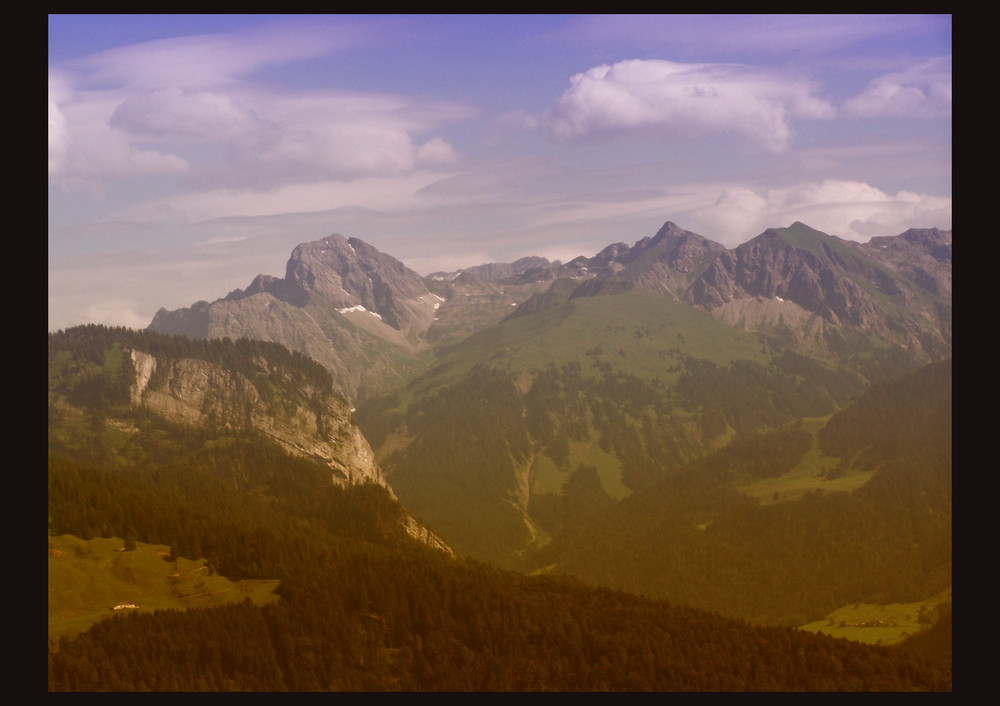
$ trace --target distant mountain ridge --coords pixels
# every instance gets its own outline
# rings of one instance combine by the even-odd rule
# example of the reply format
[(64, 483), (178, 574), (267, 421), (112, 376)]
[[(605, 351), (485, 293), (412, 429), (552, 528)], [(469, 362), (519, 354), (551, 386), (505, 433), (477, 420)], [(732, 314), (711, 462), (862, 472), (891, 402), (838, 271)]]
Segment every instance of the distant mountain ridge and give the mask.
[[(730, 324), (817, 352), (846, 347), (852, 339), (868, 337), (908, 349), (927, 361), (947, 355), (951, 348), (951, 230), (917, 229), (861, 244), (828, 235), (797, 222), (786, 228), (772, 228), (732, 250), (668, 221), (656, 234), (633, 244), (613, 243), (590, 258), (582, 256), (565, 263), (529, 256), (510, 263), (492, 263), (424, 277), (361, 240), (335, 234), (294, 248), (282, 279), (259, 274), (245, 290), (234, 290), (224, 298), (173, 311), (158, 310), (148, 330), (197, 338), (249, 338), (277, 342), (310, 356), (328, 368), (348, 398), (354, 400), (419, 367), (421, 352), (503, 320), (515, 307), (560, 279), (626, 282), (706, 311)], [(609, 290), (581, 290), (577, 296)]]
[(502, 280), (521, 275), (533, 269), (545, 269), (553, 265), (558, 266), (559, 262), (550, 262), (547, 258), (536, 256), (527, 256), (510, 263), (489, 263), (465, 268), (456, 272), (438, 272), (432, 273), (427, 277), (437, 280), (450, 281), (463, 274), (469, 274), (485, 282), (491, 282)]
[(351, 397), (355, 394), (365, 371), (396, 370), (400, 361), (422, 347), (421, 338), (429, 326), (440, 299), (430, 292), (422, 277), (391, 256), (382, 253), (360, 240), (336, 234), (295, 247), (288, 262), (284, 279), (259, 274), (245, 290), (236, 290), (212, 303), (201, 301), (186, 309), (158, 311), (148, 329), (160, 333), (184, 335), (193, 338), (245, 338), (277, 342), (309, 356), (331, 370), (339, 387)]

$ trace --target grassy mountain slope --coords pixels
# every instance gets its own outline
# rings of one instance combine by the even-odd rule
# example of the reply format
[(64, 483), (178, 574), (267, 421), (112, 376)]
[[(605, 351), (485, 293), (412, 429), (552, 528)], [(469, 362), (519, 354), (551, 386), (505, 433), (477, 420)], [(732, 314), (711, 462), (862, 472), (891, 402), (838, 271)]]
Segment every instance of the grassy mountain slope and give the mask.
[(804, 356), (727, 324), (704, 312), (639, 287), (597, 288), (592, 282), (557, 281), (548, 293), (528, 300), (503, 322), (476, 333), (450, 349), (428, 371), (386, 397), (366, 401), (355, 415), (395, 490), (407, 507), (465, 554), (510, 567), (522, 550), (545, 539), (555, 529), (552, 498), (581, 466), (597, 468), (603, 490), (616, 499), (652, 483), (736, 438), (764, 431), (797, 418), (829, 414), (864, 389), (864, 376), (841, 361)]
[(60, 637), (78, 635), (97, 622), (114, 616), (117, 605), (132, 604), (136, 607), (120, 610), (144, 610), (201, 608), (249, 599), (258, 604), (277, 600), (274, 590), (279, 585), (277, 580), (252, 580), (232, 581), (218, 574), (203, 558), (171, 557), (170, 546), (135, 542), (127, 551), (121, 537), (97, 538), (85, 541), (70, 534), (48, 537), (48, 633), (50, 646), (57, 644)]

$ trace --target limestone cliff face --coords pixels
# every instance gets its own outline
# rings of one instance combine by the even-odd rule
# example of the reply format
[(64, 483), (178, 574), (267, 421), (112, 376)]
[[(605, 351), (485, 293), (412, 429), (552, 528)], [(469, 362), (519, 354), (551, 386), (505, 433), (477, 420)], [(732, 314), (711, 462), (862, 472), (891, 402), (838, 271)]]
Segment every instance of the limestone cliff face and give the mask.
[[(255, 430), (274, 440), (292, 454), (321, 461), (329, 467), (332, 483), (340, 485), (375, 483), (385, 488), (395, 496), (376, 461), (373, 451), (354, 421), (343, 399), (331, 390), (319, 390), (308, 386), (267, 399), (254, 382), (245, 376), (209, 362), (193, 358), (164, 359), (133, 349), (130, 353), (136, 375), (130, 390), (131, 403), (176, 423), (193, 426), (206, 426), (235, 431)], [(405, 516), (404, 525), (409, 534), (420, 541), (450, 553), (451, 549), (441, 540), (411, 517)], [(281, 377), (281, 370), (271, 370), (269, 375)], [(268, 365), (262, 358), (260, 366)]]
[(246, 377), (205, 361), (195, 359), (159, 360), (144, 352), (133, 350), (131, 355), (137, 374), (131, 393), (132, 403), (175, 422), (195, 426), (211, 425), (234, 430), (252, 428), (275, 440), (292, 454), (320, 459), (330, 467), (333, 482), (340, 484), (371, 482), (389, 488), (371, 449), (339, 397), (316, 390), (302, 389), (298, 400), (290, 400), (284, 395), (279, 402), (265, 401), (255, 385)]

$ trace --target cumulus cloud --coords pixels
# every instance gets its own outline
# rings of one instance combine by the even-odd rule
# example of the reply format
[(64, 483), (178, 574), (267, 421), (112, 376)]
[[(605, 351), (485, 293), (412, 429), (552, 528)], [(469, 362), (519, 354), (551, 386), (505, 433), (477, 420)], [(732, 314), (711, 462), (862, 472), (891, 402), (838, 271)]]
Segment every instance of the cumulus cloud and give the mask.
[[(732, 64), (684, 64), (661, 60), (631, 60), (597, 67), (571, 77), (570, 87), (558, 100), (553, 109), (538, 119), (538, 130), (553, 139), (570, 140), (637, 130), (652, 130), (664, 136), (688, 137), (713, 133), (732, 133), (741, 135), (775, 152), (788, 148), (792, 133), (789, 118), (830, 119), (836, 113), (829, 103), (813, 95), (814, 88), (805, 81), (749, 66)], [(531, 122), (521, 117), (521, 124), (527, 126)]]
[(102, 91), (81, 95), (63, 86), (55, 88), (50, 80), (48, 100), (49, 112), (49, 177), (66, 184), (91, 183), (140, 175), (184, 173), (187, 169), (187, 160), (169, 152), (136, 143), (125, 133), (111, 126), (109, 118), (118, 104), (118, 100)]
[(874, 236), (897, 235), (911, 227), (951, 227), (951, 199), (905, 191), (889, 194), (864, 182), (845, 180), (825, 180), (778, 188), (759, 190), (743, 186), (724, 187), (715, 203), (696, 209), (683, 216), (690, 219), (690, 228), (729, 247), (734, 247), (770, 227), (788, 226), (797, 220), (827, 233), (846, 239), (864, 242)]
[(951, 116), (952, 94), (952, 61), (950, 56), (923, 63), (905, 70), (884, 75), (870, 82), (863, 92), (845, 102), (843, 109), (844, 115), (857, 118), (935, 118)]

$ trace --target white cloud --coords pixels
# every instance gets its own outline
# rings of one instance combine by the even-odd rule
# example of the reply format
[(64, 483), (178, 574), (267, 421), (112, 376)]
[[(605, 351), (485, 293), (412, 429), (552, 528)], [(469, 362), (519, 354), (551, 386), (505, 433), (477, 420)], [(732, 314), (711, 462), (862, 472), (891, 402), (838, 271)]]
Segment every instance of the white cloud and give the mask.
[(690, 225), (683, 226), (730, 247), (734, 247), (770, 227), (781, 227), (799, 221), (819, 230), (848, 240), (865, 241), (876, 235), (897, 235), (912, 227), (951, 227), (951, 199), (903, 191), (892, 195), (863, 182), (844, 180), (826, 180), (798, 184), (788, 187), (759, 190), (738, 186), (725, 187), (714, 204), (696, 209), (681, 217), (690, 219)]
[(50, 122), (50, 177), (66, 185), (83, 182), (100, 183), (108, 180), (155, 174), (177, 174), (187, 171), (188, 163), (179, 156), (156, 149), (147, 148), (130, 139), (127, 134), (109, 125), (109, 118), (117, 102), (102, 95), (94, 95), (62, 102), (50, 94), (49, 104)]
[(790, 117), (825, 119), (834, 117), (834, 107), (814, 96), (812, 85), (801, 80), (747, 66), (730, 64), (686, 64), (657, 60), (632, 60), (597, 67), (571, 77), (571, 86), (558, 100), (554, 108), (539, 119), (540, 131), (554, 139), (567, 140), (638, 130), (652, 130), (663, 136), (689, 137), (715, 133), (738, 133), (775, 152), (787, 149), (791, 138)]
[(199, 141), (218, 141), (233, 137), (259, 128), (260, 120), (255, 114), (230, 95), (215, 91), (187, 91), (173, 87), (128, 96), (116, 107), (109, 120), (110, 126), (126, 131), (137, 137)]
[(843, 110), (846, 116), (858, 118), (927, 118), (950, 117), (952, 104), (952, 61), (950, 56), (929, 61), (902, 71), (884, 75), (872, 81), (862, 93), (845, 102)]
[(425, 143), (418, 148), (416, 156), (417, 163), (421, 165), (431, 167), (453, 165), (458, 161), (458, 157), (452, 146), (440, 137), (431, 140)]
[(314, 57), (358, 41), (343, 26), (348, 20), (322, 24), (329, 31), (299, 26), (295, 34), (283, 26), (224, 35), (207, 35), (148, 42), (95, 54), (49, 72), (50, 174), (65, 186), (106, 183), (138, 174), (186, 174), (182, 187), (270, 188), (308, 180), (401, 175), (421, 166), (426, 168), (450, 164), (457, 158), (451, 145), (433, 133), (448, 122), (467, 119), (476, 113), (468, 105), (420, 98), (326, 88), (283, 88), (251, 80), (253, 72), (265, 66)]

